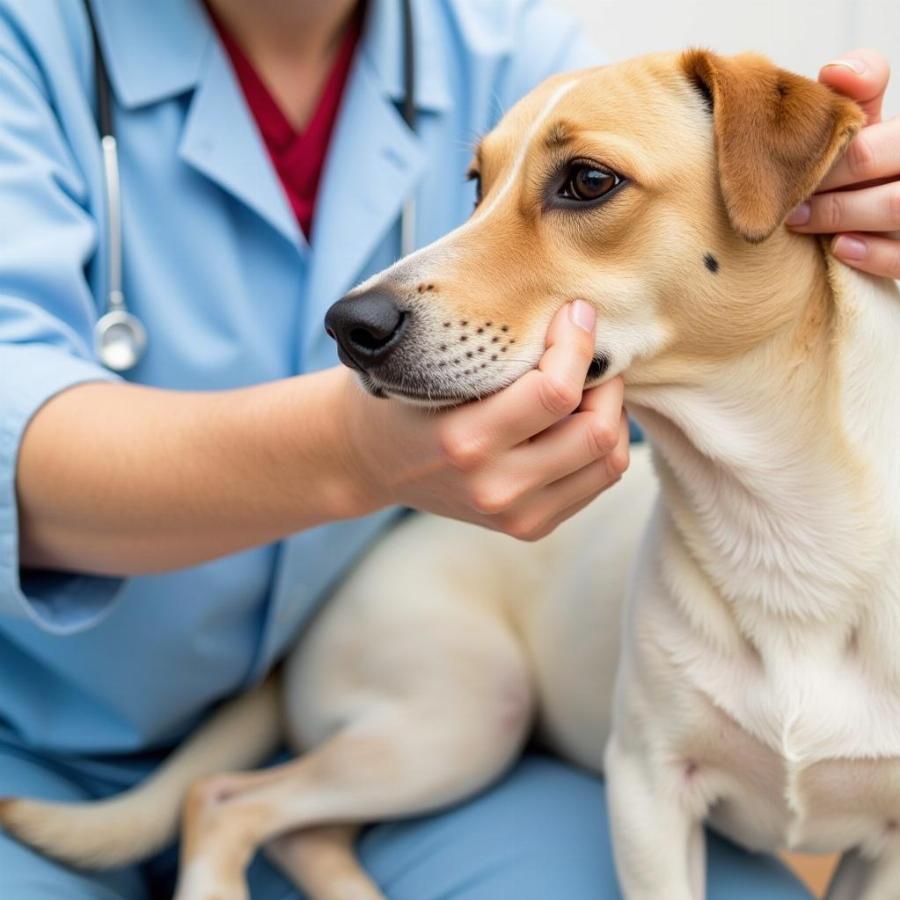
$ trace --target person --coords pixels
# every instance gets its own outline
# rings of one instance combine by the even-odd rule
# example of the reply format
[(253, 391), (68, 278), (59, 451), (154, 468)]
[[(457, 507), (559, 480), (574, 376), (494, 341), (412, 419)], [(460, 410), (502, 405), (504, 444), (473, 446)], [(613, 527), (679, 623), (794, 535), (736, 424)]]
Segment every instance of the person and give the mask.
[[(99, 365), (92, 330), (105, 309), (106, 209), (92, 76), (96, 63), (84, 5), (74, 0), (0, 0), (0, 598), (0, 793), (74, 800), (110, 795), (144, 777), (217, 701), (258, 681), (283, 654), (331, 587), (405, 505), (530, 538), (546, 533), (618, 478), (627, 464), (628, 429), (618, 380), (579, 396), (591, 357), (593, 312), (574, 297), (555, 319), (540, 369), (484, 402), (435, 414), (366, 395), (338, 362), (321, 325), (325, 309), (347, 289), (398, 256), (400, 206), (413, 192), (417, 200), (416, 243), (422, 246), (459, 224), (469, 212), (473, 192), (462, 183), (471, 141), (494, 124), (502, 111), (550, 73), (594, 63), (597, 57), (568, 19), (540, 0), (418, 0), (414, 5), (417, 76), (415, 133), (398, 113), (403, 93), (400, 8), (396, 0), (157, 0), (93, 0), (103, 54), (111, 76), (123, 191), (124, 293), (149, 334), (147, 352), (126, 378)], [(453, 810), (411, 821), (375, 826), (361, 840), (363, 860), (391, 898), (478, 900), (616, 896), (600, 782), (555, 760), (530, 755), (495, 788)], [(871, 122), (818, 195), (793, 215), (798, 229), (839, 233), (833, 251), (861, 269), (900, 276), (896, 215), (900, 161), (897, 123), (878, 123), (888, 67), (876, 53), (860, 50), (822, 70), (821, 78), (863, 104)], [(171, 851), (138, 868), (93, 874), (70, 871), (0, 836), (0, 897), (138, 900), (170, 895), (175, 861)], [(787, 898), (806, 894), (778, 864), (713, 839), (710, 860), (711, 896)], [(253, 898), (296, 896), (262, 857), (250, 870)]]

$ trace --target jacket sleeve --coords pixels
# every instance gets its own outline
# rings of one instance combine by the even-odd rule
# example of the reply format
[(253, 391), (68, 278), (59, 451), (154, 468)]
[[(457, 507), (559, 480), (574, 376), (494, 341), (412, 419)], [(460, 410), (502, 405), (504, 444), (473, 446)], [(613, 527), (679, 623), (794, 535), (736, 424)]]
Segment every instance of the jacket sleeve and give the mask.
[[(78, 383), (113, 378), (94, 358), (92, 329), (98, 313), (85, 275), (96, 251), (96, 223), (87, 210), (88, 188), (67, 140), (41, 64), (31, 53), (30, 42), (7, 12), (0, 10), (0, 617), (30, 618), (38, 627), (60, 634), (87, 628), (106, 612), (121, 582), (115, 579), (22, 570), (18, 562), (19, 520), (16, 491), (17, 460), (23, 434), (31, 418), (53, 396)], [(65, 453), (65, 440), (62, 436), (58, 452)]]

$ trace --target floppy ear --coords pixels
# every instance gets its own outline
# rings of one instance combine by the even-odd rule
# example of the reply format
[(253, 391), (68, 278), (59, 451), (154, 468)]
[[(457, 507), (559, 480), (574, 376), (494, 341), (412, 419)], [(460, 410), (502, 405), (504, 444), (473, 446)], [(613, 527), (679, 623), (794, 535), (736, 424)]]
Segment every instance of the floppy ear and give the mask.
[(753, 243), (770, 236), (793, 207), (810, 195), (863, 123), (863, 114), (856, 104), (818, 83), (774, 66), (767, 58), (749, 53), (727, 58), (702, 50), (685, 51), (680, 61), (685, 72), (712, 108), (721, 193), (730, 219), (737, 232)]

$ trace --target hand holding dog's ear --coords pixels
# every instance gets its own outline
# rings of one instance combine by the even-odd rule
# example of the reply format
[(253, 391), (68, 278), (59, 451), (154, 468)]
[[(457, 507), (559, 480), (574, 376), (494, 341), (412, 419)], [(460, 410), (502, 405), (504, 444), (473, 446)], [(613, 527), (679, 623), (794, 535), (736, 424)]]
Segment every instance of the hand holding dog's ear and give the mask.
[(738, 234), (755, 243), (769, 237), (784, 220), (789, 211), (812, 192), (863, 123), (863, 114), (856, 104), (822, 85), (774, 66), (767, 58), (750, 53), (728, 58), (703, 50), (692, 50), (682, 55), (682, 68), (711, 108), (721, 194), (731, 223)]
[(818, 79), (834, 90), (856, 101), (866, 115), (867, 125), (819, 186), (818, 192), (797, 208), (788, 219), (788, 224), (800, 232), (836, 234), (832, 248), (836, 256), (849, 265), (880, 276), (900, 278), (900, 116), (884, 122), (881, 118), (882, 103), (889, 78), (889, 66), (881, 55), (871, 50), (857, 50), (823, 67)]

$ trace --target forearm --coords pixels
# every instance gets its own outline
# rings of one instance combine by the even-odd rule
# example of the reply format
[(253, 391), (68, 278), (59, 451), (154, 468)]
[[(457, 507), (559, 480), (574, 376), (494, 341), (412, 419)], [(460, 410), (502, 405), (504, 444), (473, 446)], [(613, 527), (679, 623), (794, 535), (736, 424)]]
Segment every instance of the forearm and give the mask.
[(372, 501), (362, 497), (345, 462), (340, 424), (345, 372), (329, 371), (246, 389), (211, 393), (175, 392), (121, 384), (85, 384), (63, 392), (38, 411), (25, 433), (19, 457), (17, 484), (20, 519), (20, 563), (27, 566), (119, 575), (129, 575), (178, 568), (265, 543), (318, 524), (367, 511)]

